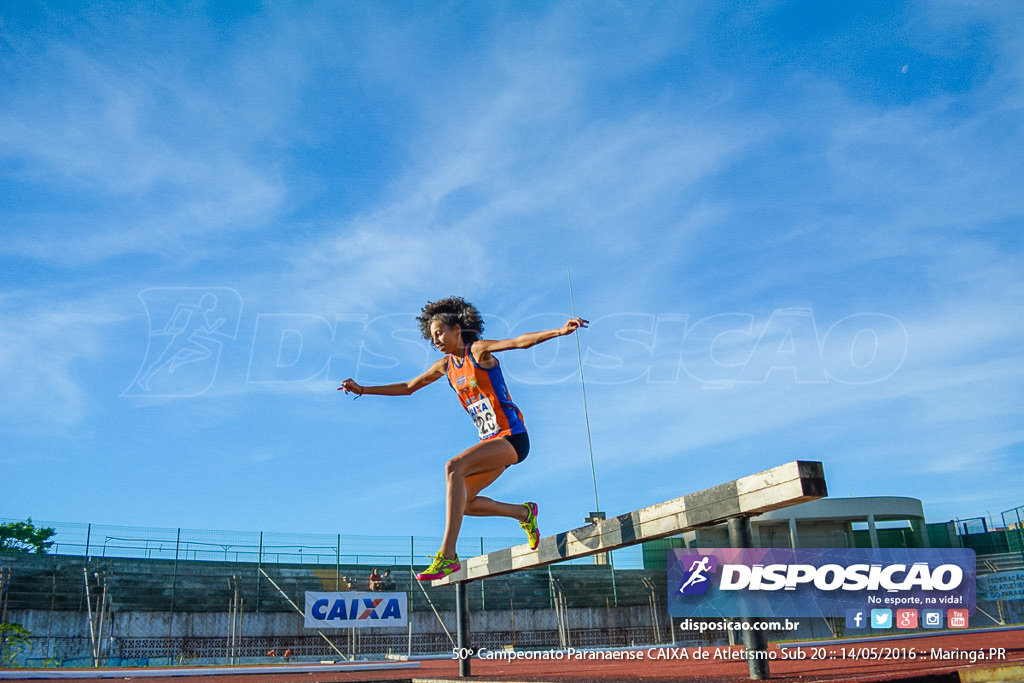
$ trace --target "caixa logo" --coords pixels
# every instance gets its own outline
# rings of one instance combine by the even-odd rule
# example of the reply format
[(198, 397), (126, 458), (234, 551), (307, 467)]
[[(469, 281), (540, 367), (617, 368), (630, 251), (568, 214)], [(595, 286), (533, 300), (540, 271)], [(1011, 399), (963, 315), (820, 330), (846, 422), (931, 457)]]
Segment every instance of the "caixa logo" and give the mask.
[(385, 626), (406, 626), (407, 622), (406, 593), (378, 593), (336, 592), (330, 593), (306, 592), (305, 625), (309, 628), (343, 628)]

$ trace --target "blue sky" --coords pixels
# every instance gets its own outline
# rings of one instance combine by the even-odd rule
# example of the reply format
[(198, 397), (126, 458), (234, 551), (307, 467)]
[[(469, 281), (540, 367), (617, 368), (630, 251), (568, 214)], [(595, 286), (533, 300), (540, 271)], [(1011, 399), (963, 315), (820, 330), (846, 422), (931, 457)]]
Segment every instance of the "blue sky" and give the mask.
[[(600, 507), (612, 516), (797, 459), (822, 460), (833, 496), (903, 495), (922, 499), (929, 521), (992, 515), (1024, 503), (1023, 395), (1024, 17), (1017, 2), (508, 3), (28, 3), (3, 0), (0, 11), (0, 517), (145, 526), (381, 535), (439, 535), (443, 521), (443, 462), (475, 440), (474, 428), (443, 381), (409, 398), (347, 398), (334, 389), (347, 376), (369, 384), (409, 379), (437, 356), (417, 335), (414, 317), (426, 301), (460, 293), (481, 308), (491, 338), (560, 325), (571, 311), (567, 273), (571, 270), (576, 311), (593, 322), (580, 336)], [(500, 500), (538, 500), (544, 534), (578, 526), (595, 505), (575, 339), (567, 338), (500, 358), (531, 433), (533, 453), (489, 489)], [(466, 535), (518, 535), (511, 521), (472, 519)]]

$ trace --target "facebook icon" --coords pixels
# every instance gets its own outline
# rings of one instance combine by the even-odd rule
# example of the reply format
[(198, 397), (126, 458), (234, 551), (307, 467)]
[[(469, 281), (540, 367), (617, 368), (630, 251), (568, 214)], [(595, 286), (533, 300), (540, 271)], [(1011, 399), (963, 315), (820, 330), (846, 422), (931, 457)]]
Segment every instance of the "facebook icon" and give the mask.
[(867, 624), (866, 611), (862, 609), (846, 609), (846, 628), (849, 630), (863, 630), (867, 629)]

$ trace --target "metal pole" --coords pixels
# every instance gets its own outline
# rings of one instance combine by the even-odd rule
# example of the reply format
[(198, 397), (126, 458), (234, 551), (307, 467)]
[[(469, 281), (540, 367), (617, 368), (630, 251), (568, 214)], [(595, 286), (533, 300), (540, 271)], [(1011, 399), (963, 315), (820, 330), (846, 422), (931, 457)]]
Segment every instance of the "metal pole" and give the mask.
[(551, 565), (548, 565), (547, 570), (548, 575), (549, 597), (549, 601), (552, 609), (557, 609), (555, 599), (555, 595), (554, 582), (551, 569)]
[(616, 576), (614, 562), (614, 556), (612, 552), (608, 552), (608, 562), (611, 572), (611, 582), (614, 604), (618, 607), (618, 598)]
[(233, 575), (230, 583), (233, 588), (233, 596), (231, 601), (229, 610), (231, 622), (230, 631), (229, 664), (235, 664), (237, 653), (237, 639), (238, 607), (239, 597), (237, 576)]
[[(57, 556), (53, 555), (52, 572), (51, 599), (48, 623), (46, 645), (44, 653), (44, 658), (49, 659), (50, 650), (52, 638), (52, 630), (56, 600), (56, 593), (57, 579), (56, 575), (57, 567)], [(5, 616), (2, 620), (6, 622)], [(4, 592), (0, 589), (0, 593)], [(3, 569), (0, 569), (1, 574)]]
[[(99, 622), (97, 638), (97, 661), (96, 665), (98, 668), (103, 648), (103, 638), (104, 628), (106, 625), (108, 593), (108, 585), (106, 580), (106, 576), (104, 573), (102, 581), (103, 588), (99, 606)], [(99, 581), (99, 574), (96, 579)]]
[(1024, 534), (1022, 534), (1022, 528), (1024, 528), (1024, 523), (1022, 523), (1020, 511), (1022, 510), (1019, 506), (1015, 511), (1018, 520), (1016, 529), (1018, 537), (1018, 541), (1020, 545), (1020, 551), (1023, 558), (1024, 556)]
[[(415, 581), (416, 586), (420, 589), (426, 599), (428, 604), (434, 613), (436, 618), (441, 626), (453, 647), (456, 647), (456, 640), (453, 639), (438, 611), (434, 605), (422, 582), (418, 581)], [(410, 608), (410, 614), (412, 613)]]
[(239, 595), (238, 604), (238, 621), (235, 650), (236, 660), (241, 657), (241, 642), (243, 635), (243, 628), (244, 624), (243, 620), (244, 612), (244, 596)]
[(558, 632), (559, 646), (562, 650), (566, 648), (562, 609), (561, 598), (560, 594), (556, 594), (555, 603), (555, 609), (556, 623)]
[[(415, 549), (415, 539), (414, 535), (410, 535), (410, 549), (409, 562), (411, 583), (419, 583), (415, 579), (414, 561)], [(409, 599), (408, 610), (410, 615), (414, 612), (414, 603), (415, 593), (410, 586), (409, 595)]]
[(413, 622), (413, 614), (410, 608), (408, 615), (408, 632), (407, 651), (407, 655), (409, 659), (411, 659), (412, 653), (412, 644)]
[(471, 676), (470, 632), (469, 615), (469, 609), (466, 582), (462, 581), (455, 583), (456, 597), (457, 631), (457, 646), (459, 658), (459, 674), (462, 678)]
[(174, 560), (172, 574), (172, 583), (170, 601), (170, 607), (168, 623), (168, 646), (168, 653), (173, 647), (173, 630), (174, 612), (176, 588), (177, 568), (179, 556), (181, 529), (178, 527), (177, 532)]
[(229, 600), (227, 613), (230, 621), (229, 632), (225, 653), (226, 659), (225, 661), (226, 665), (231, 665), (234, 663), (232, 659), (232, 650), (234, 633), (233, 633), (235, 621), (234, 620), (234, 605), (233, 600)]
[(264, 536), (264, 532), (259, 532), (259, 546), (257, 562), (256, 588), (255, 609), (257, 613), (260, 611), (260, 594), (261, 588), (260, 573), (262, 570), (263, 542)]
[(653, 581), (649, 577), (644, 577), (642, 581), (645, 586), (650, 591), (649, 596), (649, 605), (651, 613), (652, 632), (654, 639), (654, 643), (660, 645), (660, 621), (658, 613), (659, 605), (657, 598), (657, 589)]
[(87, 609), (90, 637), (90, 641), (92, 656), (92, 665), (95, 669), (97, 665), (96, 635), (95, 630), (95, 624), (92, 611), (91, 594), (90, 589), (88, 569), (83, 567)]
[(564, 591), (559, 587), (559, 596), (562, 606), (562, 612), (564, 624), (566, 648), (571, 648), (571, 638), (569, 622), (568, 606)]
[[(305, 615), (304, 610), (300, 608), (270, 576), (265, 571), (261, 569), (261, 573), (281, 595), (293, 608), (300, 617)], [(322, 631), (317, 630), (317, 634), (321, 636), (336, 653), (345, 660), (346, 657)], [(303, 621), (297, 620), (297, 632)], [(298, 637), (295, 642), (298, 643)]]
[[(760, 623), (759, 620), (744, 616), (739, 619), (744, 625), (742, 636), (743, 645), (747, 654), (749, 675), (752, 680), (766, 680), (770, 678), (769, 662), (767, 656), (767, 633), (762, 630), (755, 630), (755, 624)], [(751, 528), (749, 519), (745, 517), (734, 517), (727, 520), (730, 545), (734, 548), (749, 548), (753, 547)]]

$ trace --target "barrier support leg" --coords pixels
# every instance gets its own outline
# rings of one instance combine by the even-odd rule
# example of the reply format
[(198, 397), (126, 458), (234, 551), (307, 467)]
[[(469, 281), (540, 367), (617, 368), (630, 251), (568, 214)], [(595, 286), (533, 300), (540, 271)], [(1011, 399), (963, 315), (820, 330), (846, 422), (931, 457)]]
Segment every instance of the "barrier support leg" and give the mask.
[[(741, 622), (752, 625), (742, 630), (742, 638), (744, 647), (747, 653), (749, 674), (752, 680), (766, 680), (771, 678), (770, 673), (769, 662), (767, 658), (767, 633), (762, 630), (756, 630), (751, 626), (759, 620), (748, 617), (742, 617)], [(734, 517), (727, 520), (728, 532), (730, 544), (733, 548), (748, 548), (753, 547), (751, 528), (748, 517)]]
[(471, 676), (471, 654), (469, 612), (467, 589), (467, 582), (461, 580), (455, 584), (456, 598), (457, 642), (457, 646), (459, 653), (459, 674), (462, 678)]

